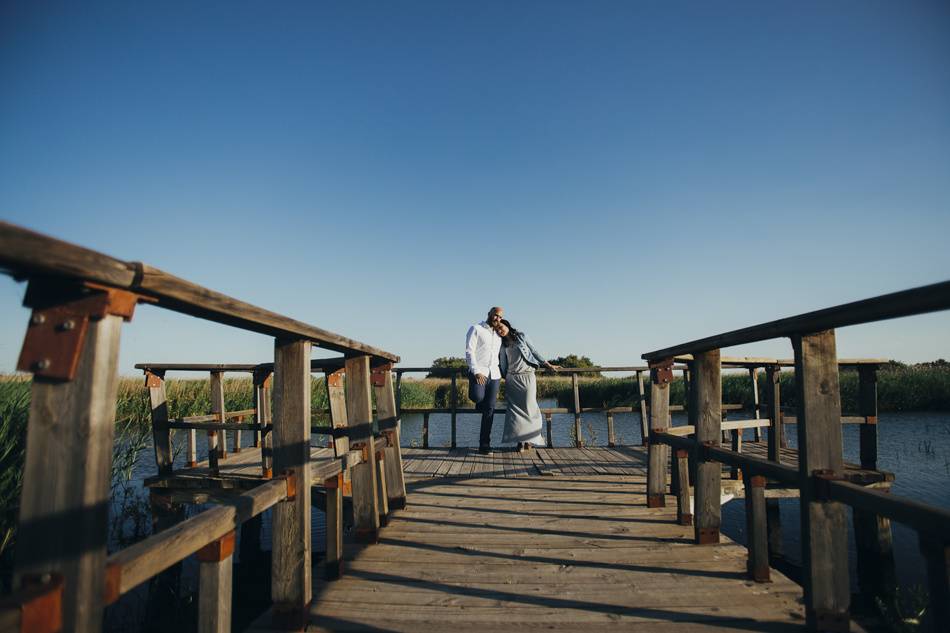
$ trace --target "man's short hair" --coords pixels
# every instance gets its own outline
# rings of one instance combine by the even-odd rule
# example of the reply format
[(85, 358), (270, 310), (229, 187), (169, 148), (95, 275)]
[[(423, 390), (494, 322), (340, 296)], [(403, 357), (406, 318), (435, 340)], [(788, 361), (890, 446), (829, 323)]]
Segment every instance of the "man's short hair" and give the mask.
[(488, 315), (490, 316), (494, 314), (496, 314), (500, 312), (503, 312), (503, 308), (498, 306), (494, 306), (488, 311)]

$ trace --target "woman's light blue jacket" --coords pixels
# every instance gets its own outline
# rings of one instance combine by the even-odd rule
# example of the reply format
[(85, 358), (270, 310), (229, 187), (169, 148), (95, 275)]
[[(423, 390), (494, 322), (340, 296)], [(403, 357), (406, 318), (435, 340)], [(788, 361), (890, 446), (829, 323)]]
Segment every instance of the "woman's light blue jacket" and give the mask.
[[(522, 332), (518, 332), (515, 345), (527, 363), (536, 368), (545, 364), (546, 360), (533, 345), (529, 338)], [(504, 344), (500, 350), (499, 359), (500, 368), (502, 376), (507, 375), (508, 363), (507, 355)]]

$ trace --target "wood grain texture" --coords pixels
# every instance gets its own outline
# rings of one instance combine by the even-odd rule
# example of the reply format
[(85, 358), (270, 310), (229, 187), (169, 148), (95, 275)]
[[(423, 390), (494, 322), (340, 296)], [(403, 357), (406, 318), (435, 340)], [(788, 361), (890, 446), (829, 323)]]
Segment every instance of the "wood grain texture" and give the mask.
[(649, 437), (649, 421), (647, 409), (646, 395), (644, 386), (643, 371), (637, 371), (636, 373), (638, 388), (639, 402), (641, 422), (641, 445), (646, 445)]
[[(337, 429), (345, 429), (348, 425), (345, 390), (342, 379), (342, 373), (330, 372), (325, 375), (328, 402), (332, 428)], [(341, 456), (349, 452), (350, 441), (348, 437), (342, 435), (333, 439), (336, 455)]]
[(380, 420), (395, 419), (394, 425), (391, 429), (392, 439), (391, 445), (385, 449), (386, 457), (386, 475), (387, 489), (389, 508), (395, 510), (406, 506), (406, 494), (401, 443), (401, 422), (396, 405), (392, 373), (387, 371), (382, 378), (382, 382), (374, 387), (377, 406), (377, 415)]
[(311, 559), (311, 516), (310, 421), (311, 415), (310, 342), (299, 340), (288, 341), (278, 339), (275, 343), (273, 445), (275, 475), (292, 474), (296, 479), (297, 494), (294, 499), (277, 504), (273, 510), (272, 547), (273, 551), (272, 574), (272, 599), (279, 608), (292, 613), (307, 607), (312, 596)]
[(783, 446), (784, 434), (779, 380), (780, 374), (780, 367), (774, 365), (765, 367), (765, 396), (767, 416), (771, 423), (768, 435), (768, 460), (780, 462), (781, 458), (780, 450)]
[(231, 605), (233, 562), (233, 556), (228, 556), (223, 560), (215, 562), (199, 562), (198, 622), (198, 633), (231, 633)]
[[(375, 460), (375, 447), (373, 434), (369, 432), (357, 440), (365, 446), (366, 461), (351, 470), (353, 509), (356, 532), (359, 539), (368, 542), (375, 542), (378, 537), (379, 523), (379, 512), (377, 500), (377, 476)], [(365, 355), (346, 359), (346, 398), (348, 423), (351, 428), (372, 423), (372, 403), (370, 373), (370, 358)]]
[[(226, 410), (223, 383), (223, 372), (213, 371), (210, 373), (211, 413), (216, 416), (218, 424), (224, 424)], [(227, 457), (227, 442), (223, 431), (209, 431), (207, 443), (209, 464), (213, 472), (219, 468), (219, 461)]]
[[(695, 354), (691, 366), (690, 400), (688, 410), (690, 424), (696, 428), (695, 438), (698, 443), (708, 446), (719, 446), (721, 439), (722, 410), (721, 405), (721, 371), (719, 349)], [(721, 520), (721, 465), (717, 462), (704, 460), (698, 456), (696, 467), (694, 514), (695, 540), (698, 544), (718, 543)]]
[[(816, 471), (825, 470), (840, 474), (843, 470), (840, 392), (834, 330), (826, 330), (812, 334), (792, 337), (796, 366), (796, 393), (798, 401), (798, 418), (799, 472), (804, 482)], [(844, 504), (816, 499), (813, 486), (804, 485), (801, 490), (803, 580), (807, 621), (810, 627), (817, 628), (821, 621), (824, 627), (846, 630), (850, 599), (847, 552), (848, 548), (846, 511)]]
[(152, 427), (153, 445), (158, 474), (162, 476), (172, 475), (173, 469), (173, 460), (171, 434), (168, 424), (168, 408), (164, 378), (156, 376), (159, 386), (147, 387), (149, 398)]
[(584, 445), (583, 433), (581, 426), (581, 408), (579, 394), (578, 373), (571, 373), (572, 380), (573, 402), (574, 424), (575, 446), (580, 447)]
[[(665, 501), (667, 473), (669, 458), (669, 446), (658, 442), (650, 441), (648, 449), (649, 453), (649, 459), (647, 489), (647, 504), (651, 507), (665, 507)], [(650, 433), (652, 437), (653, 429), (664, 430), (670, 427), (669, 407), (670, 387), (669, 383), (661, 383), (655, 380), (651, 380), (650, 419)]]
[(117, 383), (117, 364), (122, 319), (116, 316), (107, 316), (89, 324), (74, 381), (67, 382), (33, 381), (20, 502), (18, 537), (14, 558), (14, 586), (20, 586), (27, 577), (49, 573), (63, 574), (65, 588), (62, 605), (64, 630), (86, 633), (98, 633), (102, 626), (103, 592)]

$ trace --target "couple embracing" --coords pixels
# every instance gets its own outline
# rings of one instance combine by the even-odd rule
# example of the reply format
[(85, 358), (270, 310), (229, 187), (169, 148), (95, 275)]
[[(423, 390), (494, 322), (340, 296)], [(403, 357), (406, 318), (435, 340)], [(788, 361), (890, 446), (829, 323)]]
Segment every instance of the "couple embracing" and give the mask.
[(561, 369), (543, 358), (524, 333), (515, 329), (504, 317), (502, 307), (491, 307), (487, 319), (470, 327), (466, 337), (466, 360), (468, 367), (469, 395), (481, 417), (479, 452), (486, 455), (491, 454), (490, 438), (496, 402), (502, 376), (506, 381), (506, 414), (502, 443), (516, 443), (519, 451), (528, 450), (531, 445), (543, 446), (542, 415), (537, 402), (535, 370), (542, 366), (554, 371)]

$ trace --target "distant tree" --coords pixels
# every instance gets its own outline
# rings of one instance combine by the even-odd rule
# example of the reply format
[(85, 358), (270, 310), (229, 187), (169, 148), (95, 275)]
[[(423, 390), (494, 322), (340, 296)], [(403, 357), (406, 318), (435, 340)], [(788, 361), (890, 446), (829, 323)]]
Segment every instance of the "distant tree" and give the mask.
[[(566, 368), (587, 368), (596, 366), (588, 356), (579, 356), (575, 354), (568, 354), (570, 355), (558, 357), (549, 361), (554, 365), (559, 365)], [(583, 376), (596, 377), (601, 377), (600, 372), (591, 372), (582, 374)]]
[(467, 364), (464, 358), (458, 357), (441, 357), (434, 360), (431, 365), (432, 369), (426, 376), (428, 378), (438, 378), (449, 377), (458, 370), (467, 370)]

